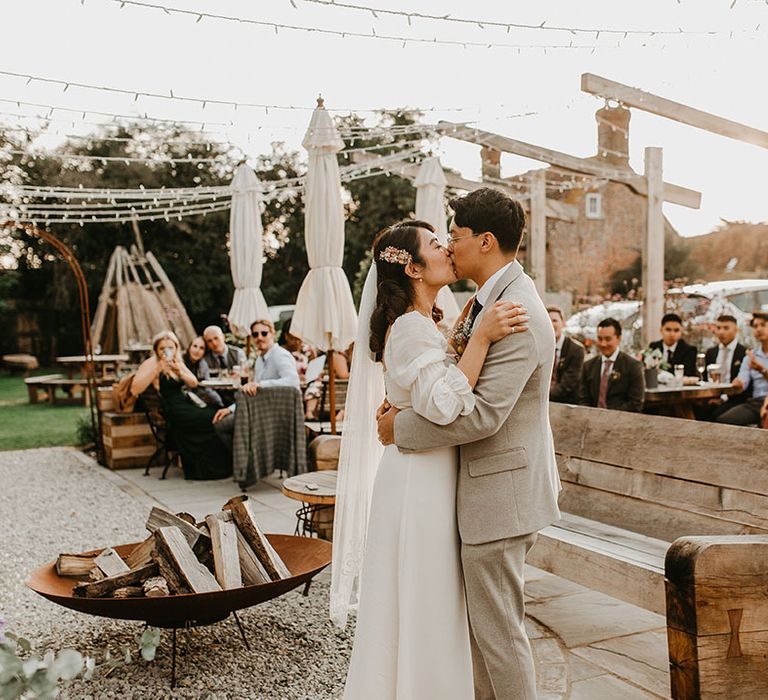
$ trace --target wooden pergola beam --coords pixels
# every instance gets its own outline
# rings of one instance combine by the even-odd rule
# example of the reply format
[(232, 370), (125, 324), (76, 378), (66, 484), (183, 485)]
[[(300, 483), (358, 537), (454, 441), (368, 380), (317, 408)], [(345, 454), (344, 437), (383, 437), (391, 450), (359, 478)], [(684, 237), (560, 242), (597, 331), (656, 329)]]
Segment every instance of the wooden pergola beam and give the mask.
[[(628, 169), (607, 165), (596, 160), (580, 158), (547, 148), (538, 146), (500, 135), (456, 123), (441, 121), (438, 125), (438, 132), (465, 141), (489, 146), (503, 152), (511, 153), (574, 171), (626, 184), (638, 193), (647, 196), (648, 190), (646, 178)], [(672, 203), (698, 210), (701, 202), (701, 193), (693, 190), (669, 183), (663, 183), (663, 200)]]
[[(506, 186), (502, 183), (493, 182), (489, 183), (466, 179), (454, 173), (444, 171), (448, 187), (468, 191), (473, 191), (483, 187), (495, 187), (502, 190), (521, 203), (525, 210), (529, 210), (528, 201), (531, 195), (521, 193), (514, 188)], [(546, 217), (573, 223), (578, 219), (578, 206), (552, 199), (546, 199)], [(387, 167), (388, 171), (399, 175), (411, 181), (415, 180), (420, 165), (406, 163)], [(363, 153), (357, 153), (352, 155), (355, 162), (373, 162), (377, 160), (376, 156)]]
[(768, 149), (768, 132), (703, 111), (590, 73), (584, 73), (581, 77), (581, 90), (600, 97), (617, 101), (628, 107), (632, 107), (719, 135)]

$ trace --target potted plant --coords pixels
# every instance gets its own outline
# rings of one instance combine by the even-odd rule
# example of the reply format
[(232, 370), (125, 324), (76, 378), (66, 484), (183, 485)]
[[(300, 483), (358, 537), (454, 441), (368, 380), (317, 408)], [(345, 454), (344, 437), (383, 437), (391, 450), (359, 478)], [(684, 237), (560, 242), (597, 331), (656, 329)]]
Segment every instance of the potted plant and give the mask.
[(653, 349), (645, 349), (642, 354), (642, 359), (644, 366), (645, 384), (647, 389), (654, 389), (658, 387), (658, 371), (663, 359), (663, 353), (657, 348)]

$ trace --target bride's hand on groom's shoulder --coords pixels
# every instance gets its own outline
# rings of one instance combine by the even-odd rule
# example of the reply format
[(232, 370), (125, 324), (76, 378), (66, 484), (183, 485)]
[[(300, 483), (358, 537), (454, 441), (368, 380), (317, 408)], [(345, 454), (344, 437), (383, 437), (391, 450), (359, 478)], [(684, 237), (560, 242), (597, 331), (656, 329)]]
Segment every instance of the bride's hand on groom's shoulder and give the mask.
[(520, 333), (528, 330), (527, 324), (529, 317), (525, 308), (517, 302), (503, 301), (497, 301), (482, 316), (478, 330), (488, 342), (495, 342), (513, 333)]

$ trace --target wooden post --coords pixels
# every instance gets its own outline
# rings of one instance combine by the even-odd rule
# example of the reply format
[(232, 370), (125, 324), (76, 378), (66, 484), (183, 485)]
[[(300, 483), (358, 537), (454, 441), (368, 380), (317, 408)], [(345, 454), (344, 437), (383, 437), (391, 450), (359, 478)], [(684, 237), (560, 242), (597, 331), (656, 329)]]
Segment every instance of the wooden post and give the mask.
[(642, 284), (644, 292), (642, 342), (645, 348), (655, 338), (659, 331), (664, 310), (664, 255), (665, 231), (662, 207), (663, 197), (662, 162), (663, 149), (655, 147), (646, 147), (645, 152), (645, 168), (644, 173), (647, 183), (647, 209), (646, 236), (644, 244), (642, 266)]
[(530, 173), (530, 206), (528, 250), (529, 258), (529, 270), (540, 297), (544, 300), (546, 291), (546, 174), (544, 170), (538, 170)]
[(674, 700), (746, 699), (768, 697), (768, 601), (765, 591), (768, 578), (768, 536), (740, 535), (718, 537), (712, 536), (679, 538), (669, 547), (665, 563), (667, 610), (667, 629), (670, 667), (671, 695)]
[(329, 382), (329, 405), (331, 429), (331, 434), (336, 436), (336, 405), (335, 382), (334, 357), (334, 352), (332, 349), (327, 351), (327, 355)]

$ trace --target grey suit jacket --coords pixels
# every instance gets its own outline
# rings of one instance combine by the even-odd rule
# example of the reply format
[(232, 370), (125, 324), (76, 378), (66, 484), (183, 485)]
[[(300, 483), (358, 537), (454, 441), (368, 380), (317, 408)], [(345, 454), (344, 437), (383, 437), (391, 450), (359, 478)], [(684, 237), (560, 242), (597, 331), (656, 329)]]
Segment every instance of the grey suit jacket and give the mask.
[(493, 288), (486, 307), (499, 299), (520, 302), (527, 308), (530, 318), (529, 331), (510, 335), (492, 345), (475, 388), (476, 404), (474, 411), (446, 426), (438, 426), (419, 416), (411, 409), (400, 412), (395, 418), (395, 442), (402, 450), (423, 451), (449, 446), (460, 445), (460, 471), (457, 492), (457, 512), (461, 540), (468, 544), (480, 544), (534, 532), (560, 518), (557, 497), (559, 486), (553, 441), (549, 421), (548, 400), (555, 346), (554, 334), (549, 317), (531, 279), (516, 260)]

